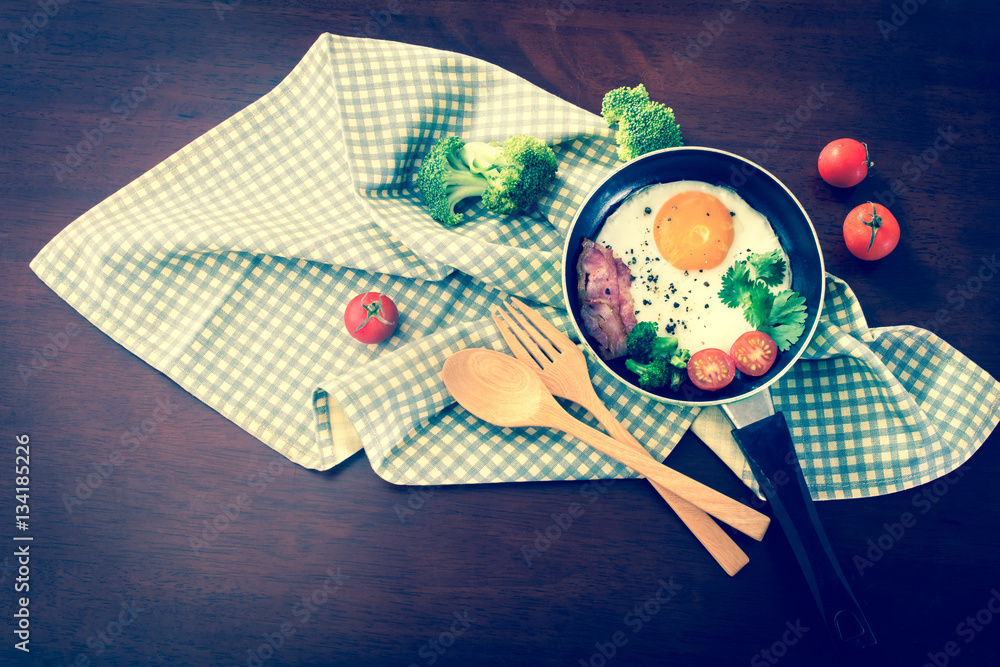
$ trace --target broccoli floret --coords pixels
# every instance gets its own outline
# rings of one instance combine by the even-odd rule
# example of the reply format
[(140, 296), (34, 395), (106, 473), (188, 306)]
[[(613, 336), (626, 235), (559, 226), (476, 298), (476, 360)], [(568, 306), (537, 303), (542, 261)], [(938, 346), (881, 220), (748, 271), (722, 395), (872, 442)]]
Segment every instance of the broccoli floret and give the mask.
[(480, 197), (488, 209), (501, 214), (515, 214), (527, 212), (539, 199), (551, 183), (557, 170), (557, 162), (553, 150), (539, 139), (524, 135), (513, 135), (503, 143), (465, 142), (459, 137), (446, 137), (436, 144), (425, 158), (417, 175), (417, 184), (433, 218), (449, 227), (461, 223), (462, 215), (455, 212), (455, 207), (461, 200), (471, 197)]
[(650, 99), (644, 85), (640, 84), (634, 88), (622, 87), (609, 91), (603, 99), (601, 114), (609, 126), (633, 116), (641, 110)]
[(618, 144), (618, 156), (623, 161), (628, 161), (643, 154), (659, 149), (683, 145), (680, 128), (676, 122), (672, 109), (650, 99), (643, 83), (633, 88), (623, 87), (607, 92), (602, 105), (602, 115), (610, 126), (617, 124), (616, 140)]
[[(515, 214), (527, 212), (542, 196), (550, 186), (557, 171), (557, 161), (553, 150), (539, 139), (525, 135), (513, 135), (505, 141), (502, 148), (493, 158), (493, 165), (481, 173), (490, 181), (482, 199), (487, 209), (504, 214)], [(482, 158), (475, 162), (477, 168), (482, 167)]]
[(627, 352), (628, 356), (642, 363), (648, 362), (650, 358), (657, 356), (671, 356), (677, 348), (678, 344), (677, 338), (672, 336), (659, 336), (657, 324), (650, 322), (640, 322), (633, 327), (626, 340)]
[(445, 226), (454, 226), (462, 221), (462, 214), (454, 212), (456, 205), (465, 198), (482, 196), (487, 184), (485, 178), (472, 172), (467, 164), (460, 155), (466, 144), (459, 136), (449, 136), (441, 139), (424, 158), (417, 175), (417, 185), (420, 190), (423, 201), (430, 211), (431, 217)]
[(657, 150), (682, 145), (681, 133), (671, 109), (655, 102), (650, 102), (633, 116), (625, 120), (619, 121), (616, 139), (619, 145), (618, 155), (622, 161), (628, 161), (644, 154)]
[(638, 375), (640, 387), (653, 391), (669, 388), (676, 391), (686, 377), (686, 369), (691, 353), (685, 349), (678, 349), (678, 339), (673, 336), (659, 336), (656, 323), (650, 322), (639, 322), (633, 328), (626, 341), (628, 358), (625, 363), (628, 370)]
[(626, 359), (626, 367), (638, 376), (639, 387), (652, 391), (662, 390), (667, 388), (676, 391), (685, 379), (685, 372), (676, 366), (671, 357), (662, 356), (652, 358), (648, 363), (643, 364), (632, 358)]
[(672, 365), (677, 368), (686, 370), (689, 361), (692, 355), (689, 349), (678, 349), (675, 353), (671, 355), (670, 360)]

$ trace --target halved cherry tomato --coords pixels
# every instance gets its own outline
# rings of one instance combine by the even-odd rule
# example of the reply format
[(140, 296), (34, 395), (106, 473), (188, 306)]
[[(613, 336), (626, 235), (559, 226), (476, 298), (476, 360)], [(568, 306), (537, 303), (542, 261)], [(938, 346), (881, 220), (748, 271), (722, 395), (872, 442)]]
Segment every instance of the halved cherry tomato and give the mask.
[(855, 207), (845, 218), (843, 229), (845, 242), (850, 252), (860, 259), (869, 260), (879, 260), (894, 250), (900, 238), (900, 228), (898, 222), (891, 212), (883, 205), (868, 202)]
[(778, 350), (775, 341), (765, 333), (758, 331), (752, 331), (742, 334), (734, 343), (730, 352), (736, 367), (741, 373), (752, 376), (760, 376), (765, 374), (772, 366), (777, 356)]
[(853, 139), (843, 138), (829, 143), (822, 150), (818, 159), (818, 170), (824, 181), (833, 186), (842, 188), (853, 187), (862, 181), (867, 176), (869, 168), (874, 165), (869, 157), (867, 146), (863, 143)]
[(698, 351), (691, 356), (687, 366), (687, 372), (690, 380), (701, 389), (709, 391), (714, 391), (725, 387), (732, 381), (735, 375), (735, 366), (732, 357), (724, 351), (716, 348), (707, 348)]
[(354, 297), (349, 303), (345, 311), (345, 324), (351, 336), (362, 343), (371, 344), (380, 343), (390, 336), (395, 330), (398, 322), (398, 312), (395, 304), (389, 297), (376, 292), (367, 292)]

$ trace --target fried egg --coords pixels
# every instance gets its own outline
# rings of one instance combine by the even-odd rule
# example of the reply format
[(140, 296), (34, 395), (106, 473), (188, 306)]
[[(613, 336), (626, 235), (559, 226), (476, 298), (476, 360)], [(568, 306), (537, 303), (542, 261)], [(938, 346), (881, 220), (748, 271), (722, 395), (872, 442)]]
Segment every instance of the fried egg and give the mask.
[(718, 297), (723, 275), (738, 260), (745, 260), (749, 254), (779, 250), (786, 263), (786, 276), (778, 290), (790, 288), (791, 273), (787, 258), (767, 218), (751, 207), (732, 190), (698, 181), (678, 181), (647, 186), (631, 195), (609, 216), (596, 239), (610, 248), (628, 266), (633, 279), (630, 289), (637, 321), (652, 321), (658, 324), (660, 335), (677, 335), (680, 347), (693, 351), (713, 347), (728, 351), (737, 337), (751, 329), (740, 308), (728, 308)]

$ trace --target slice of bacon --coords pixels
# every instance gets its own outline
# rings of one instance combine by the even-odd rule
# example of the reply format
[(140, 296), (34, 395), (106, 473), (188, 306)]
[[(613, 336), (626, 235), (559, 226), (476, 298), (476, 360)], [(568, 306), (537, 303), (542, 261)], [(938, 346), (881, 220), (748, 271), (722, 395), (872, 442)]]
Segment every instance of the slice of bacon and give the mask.
[[(636, 326), (637, 322), (635, 315), (634, 303), (631, 294), (630, 287), (633, 279), (631, 274), (624, 262), (618, 258), (614, 258), (615, 265), (617, 270), (617, 279), (619, 287), (619, 299), (618, 312), (623, 322), (627, 334)], [(611, 253), (610, 248), (607, 252)]]
[(578, 295), (581, 305), (581, 318), (584, 328), (597, 345), (597, 353), (606, 361), (626, 354), (626, 337), (636, 323), (630, 289), (632, 277), (626, 265), (614, 255), (612, 249), (584, 238), (577, 266), (578, 276)]

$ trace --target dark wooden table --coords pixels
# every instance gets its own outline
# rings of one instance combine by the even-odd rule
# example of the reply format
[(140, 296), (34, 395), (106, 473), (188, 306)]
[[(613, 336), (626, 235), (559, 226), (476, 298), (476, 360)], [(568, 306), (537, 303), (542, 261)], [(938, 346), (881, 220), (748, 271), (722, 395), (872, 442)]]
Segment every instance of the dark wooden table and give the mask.
[[(829, 270), (853, 285), (871, 325), (919, 324), (936, 332), (996, 377), (1000, 374), (997, 198), (1000, 164), (996, 3), (931, 0), (663, 3), (556, 0), (475, 2), (392, 0), (335, 3), (270, 0), (6, 0), (2, 18), (2, 160), (0, 430), (4, 451), (0, 564), (1, 664), (74, 665), (812, 665), (1000, 665), (1000, 504), (996, 503), (1000, 440), (994, 434), (953, 480), (872, 499), (820, 503), (818, 510), (880, 642), (867, 655), (842, 662), (836, 657), (782, 531), (772, 529), (762, 543), (737, 538), (752, 560), (735, 578), (726, 577), (645, 482), (512, 484), (424, 489), (392, 486), (375, 475), (363, 454), (324, 474), (292, 465), (103, 335), (42, 284), (27, 267), (34, 254), (73, 219), (275, 86), (323, 31), (451, 49), (493, 62), (584, 108), (597, 112), (607, 89), (640, 82), (676, 110), (688, 143), (728, 149), (763, 162), (799, 196), (817, 225)], [(905, 230), (900, 248), (880, 263), (861, 263), (845, 251), (839, 228), (848, 208), (871, 198), (890, 204)], [(843, 135), (869, 141), (877, 171), (854, 191), (835, 191), (818, 179), (815, 158), (825, 142)], [(15, 437), (31, 437), (31, 564), (19, 573), (13, 514)], [(751, 500), (748, 490), (690, 434), (669, 459), (674, 466), (735, 497)], [(520, 552), (576, 501), (586, 510), (528, 567)], [(15, 650), (18, 598), (30, 596), (30, 654)], [(108, 115), (116, 121), (74, 169), (70, 151)], [(69, 512), (65, 501), (91, 475), (97, 489)], [(219, 519), (242, 493), (253, 501), (227, 520)], [(131, 104), (121, 96), (139, 85), (148, 94)], [(896, 525), (907, 511), (917, 520), (902, 532)], [(855, 556), (873, 559), (871, 567), (855, 568)], [(190, 539), (209, 537), (197, 552)]]

